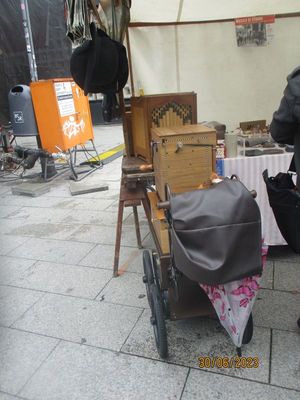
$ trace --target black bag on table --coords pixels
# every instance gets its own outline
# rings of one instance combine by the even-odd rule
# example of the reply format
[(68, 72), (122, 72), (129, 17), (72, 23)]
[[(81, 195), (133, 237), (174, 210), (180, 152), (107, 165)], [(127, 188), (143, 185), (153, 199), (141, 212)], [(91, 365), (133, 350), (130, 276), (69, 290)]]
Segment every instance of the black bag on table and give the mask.
[(291, 248), (297, 253), (300, 253), (300, 194), (297, 190), (292, 178), (292, 173), (297, 171), (296, 170), (293, 156), (288, 172), (284, 173), (280, 172), (274, 177), (268, 177), (268, 170), (265, 170), (262, 175), (266, 184), (270, 207), (272, 207), (273, 213), (279, 229), (283, 237)]

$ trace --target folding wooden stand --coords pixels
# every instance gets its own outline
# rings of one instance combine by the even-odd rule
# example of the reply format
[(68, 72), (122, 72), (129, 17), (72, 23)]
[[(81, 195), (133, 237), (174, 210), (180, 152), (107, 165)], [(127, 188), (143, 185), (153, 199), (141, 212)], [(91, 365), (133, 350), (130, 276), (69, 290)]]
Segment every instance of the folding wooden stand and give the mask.
[(138, 248), (142, 248), (137, 206), (143, 205), (144, 211), (149, 222), (151, 219), (151, 213), (146, 192), (146, 183), (153, 180), (153, 172), (141, 172), (140, 170), (141, 160), (129, 157), (124, 157), (122, 165), (122, 173), (119, 202), (115, 249), (113, 270), (113, 274), (116, 278), (118, 275), (118, 270), (120, 251), (122, 231), (123, 215), (124, 207), (132, 207), (134, 216), (136, 235)]

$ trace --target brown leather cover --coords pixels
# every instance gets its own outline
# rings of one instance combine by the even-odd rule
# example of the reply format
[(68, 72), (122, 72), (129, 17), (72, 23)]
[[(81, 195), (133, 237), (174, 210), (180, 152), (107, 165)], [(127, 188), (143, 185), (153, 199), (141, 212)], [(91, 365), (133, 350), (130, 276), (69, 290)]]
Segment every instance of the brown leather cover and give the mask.
[(175, 265), (182, 273), (192, 280), (211, 285), (222, 284), (257, 274), (262, 272), (261, 249), (262, 240), (261, 235), (261, 220), (259, 208), (250, 193), (238, 179), (225, 179), (211, 188), (187, 192), (171, 196), (170, 201), (172, 221), (171, 238), (173, 256)]

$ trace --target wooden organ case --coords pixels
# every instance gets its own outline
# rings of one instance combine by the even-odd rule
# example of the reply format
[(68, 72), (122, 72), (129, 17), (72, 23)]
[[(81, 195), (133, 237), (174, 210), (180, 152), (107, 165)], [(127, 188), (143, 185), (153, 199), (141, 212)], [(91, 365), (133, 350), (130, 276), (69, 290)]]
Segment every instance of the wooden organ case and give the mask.
[(183, 93), (176, 93), (140, 96), (140, 97), (131, 97), (132, 127), (133, 155), (142, 158), (147, 162), (152, 163), (151, 141), (151, 128), (176, 126), (180, 126), (188, 124), (197, 124), (197, 95), (193, 92), (185, 92)]

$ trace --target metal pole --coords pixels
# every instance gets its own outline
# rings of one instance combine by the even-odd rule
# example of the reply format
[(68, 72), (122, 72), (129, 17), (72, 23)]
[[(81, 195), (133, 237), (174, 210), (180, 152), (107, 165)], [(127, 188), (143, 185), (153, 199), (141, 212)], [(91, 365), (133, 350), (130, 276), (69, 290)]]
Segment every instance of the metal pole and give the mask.
[(25, 36), (26, 45), (29, 64), (30, 70), (31, 80), (33, 81), (37, 81), (38, 79), (37, 68), (34, 49), (32, 34), (30, 20), (28, 5), (27, 0), (20, 0), (22, 15), (23, 24)]

